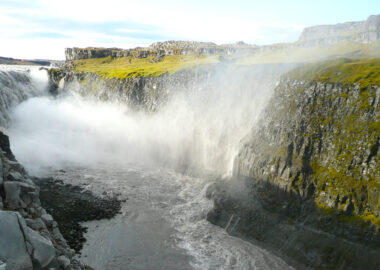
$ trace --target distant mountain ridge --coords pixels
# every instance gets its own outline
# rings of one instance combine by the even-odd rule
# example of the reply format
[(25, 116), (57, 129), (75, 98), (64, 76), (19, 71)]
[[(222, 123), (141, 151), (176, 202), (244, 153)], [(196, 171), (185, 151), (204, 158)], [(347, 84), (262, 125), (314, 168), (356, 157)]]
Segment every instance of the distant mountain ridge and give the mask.
[(351, 22), (342, 23), (331, 25), (323, 25), (308, 27), (304, 29), (298, 41), (299, 44), (310, 46), (325, 45), (330, 45), (346, 41), (351, 41), (361, 43), (368, 43), (373, 42), (380, 39), (380, 15), (371, 15), (365, 21)]
[(66, 61), (70, 61), (95, 58), (101, 58), (110, 56), (113, 58), (130, 57), (139, 58), (156, 57), (158, 61), (163, 57), (170, 55), (185, 55), (193, 53), (197, 55), (211, 55), (220, 54), (226, 56), (250, 56), (259, 53), (269, 51), (276, 51), (293, 48), (297, 48), (319, 46), (321, 47), (333, 45), (344, 42), (349, 42), (361, 44), (367, 44), (380, 40), (380, 15), (370, 15), (366, 21), (353, 22), (349, 22), (332, 25), (323, 25), (308, 27), (304, 29), (298, 41), (291, 43), (274, 44), (261, 46), (247, 44), (241, 41), (233, 44), (224, 44), (220, 45), (210, 42), (182, 41), (172, 41), (158, 42), (154, 43), (148, 47), (139, 47), (130, 49), (89, 47), (85, 48), (66, 48), (65, 53)]
[(39, 59), (33, 60), (17, 59), (6, 57), (1, 57), (0, 55), (0, 64), (13, 65), (34, 65), (49, 66), (53, 63), (58, 62), (60, 61), (46, 60), (37, 60)]

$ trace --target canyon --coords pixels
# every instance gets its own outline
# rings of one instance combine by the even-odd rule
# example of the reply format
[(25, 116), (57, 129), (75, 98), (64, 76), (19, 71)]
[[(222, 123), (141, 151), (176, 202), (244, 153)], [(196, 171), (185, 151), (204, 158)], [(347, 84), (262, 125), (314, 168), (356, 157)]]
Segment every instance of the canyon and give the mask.
[[(0, 269), (124, 269), (293, 269), (375, 269), (379, 265), (380, 227), (379, 166), (380, 62), (379, 57), (380, 15), (373, 15), (365, 21), (306, 28), (296, 43), (259, 46), (242, 43), (218, 45), (212, 43), (181, 41), (157, 42), (146, 48), (123, 49), (113, 48), (67, 48), (65, 65), (59, 67), (0, 71), (1, 125), (4, 133), (0, 133), (2, 176), (0, 183), (0, 235)], [(79, 224), (76, 230), (68, 230), (64, 215), (73, 215), (88, 228), (87, 234)], [(70, 212), (71, 204), (86, 205), (87, 212)], [(58, 196), (67, 197), (69, 203), (62, 208)], [(74, 239), (83, 237), (88, 240), (79, 244)], [(43, 83), (35, 78), (35, 74), (44, 78)], [(90, 220), (82, 215), (93, 215)]]

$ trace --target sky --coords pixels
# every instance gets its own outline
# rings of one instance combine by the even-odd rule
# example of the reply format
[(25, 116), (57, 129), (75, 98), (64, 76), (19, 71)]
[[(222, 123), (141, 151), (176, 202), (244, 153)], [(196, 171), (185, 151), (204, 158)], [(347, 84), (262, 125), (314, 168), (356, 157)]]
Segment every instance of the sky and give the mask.
[(0, 56), (31, 59), (64, 59), (64, 48), (69, 47), (112, 47), (129, 48), (139, 46), (147, 46), (157, 41), (176, 40), (190, 40), (214, 42), (218, 44), (231, 43), (239, 41), (260, 45), (296, 41), (304, 28), (313, 25), (342, 23), (348, 21), (357, 21), (364, 20), (370, 15), (380, 14), (380, 0), (232, 0), (228, 1), (220, 0), (102, 0), (0, 0)]

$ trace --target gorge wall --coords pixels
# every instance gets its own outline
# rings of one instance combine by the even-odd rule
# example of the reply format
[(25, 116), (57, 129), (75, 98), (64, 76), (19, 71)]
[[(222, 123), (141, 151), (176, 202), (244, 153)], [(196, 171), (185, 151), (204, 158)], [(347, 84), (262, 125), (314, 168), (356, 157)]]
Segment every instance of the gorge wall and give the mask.
[[(244, 238), (258, 240), (265, 245), (275, 249), (287, 257), (302, 263), (304, 267), (328, 269), (351, 269), (374, 268), (380, 263), (377, 248), (380, 243), (379, 231), (380, 179), (379, 141), (380, 89), (377, 80), (379, 73), (377, 68), (359, 76), (357, 67), (364, 63), (341, 59), (336, 61), (302, 67), (284, 76), (262, 114), (258, 122), (247, 137), (243, 139), (242, 146), (234, 164), (234, 179), (216, 184), (208, 189), (208, 196), (214, 200), (215, 208), (207, 215), (210, 221), (226, 228), (230, 233)], [(352, 68), (350, 72), (345, 74), (343, 66)], [(354, 83), (350, 83), (349, 76), (357, 76)]]
[(69, 89), (84, 96), (91, 96), (104, 101), (117, 101), (128, 105), (132, 108), (139, 109), (143, 109), (149, 111), (156, 111), (161, 104), (166, 102), (169, 97), (171, 91), (175, 89), (179, 91), (185, 89), (192, 89), (194, 85), (198, 85), (202, 83), (206, 83), (216, 71), (216, 67), (207, 67), (195, 69), (183, 70), (171, 75), (167, 73), (159, 76), (139, 77), (131, 77), (123, 79), (114, 78), (106, 79), (99, 75), (89, 72), (78, 72), (70, 70), (49, 70), (50, 84), (50, 90), (54, 92), (60, 87), (61, 91), (67, 91)]
[(366, 89), (361, 89), (359, 85), (347, 87), (337, 84), (288, 80), (283, 80), (270, 103), (270, 107), (264, 112), (262, 121), (257, 129), (255, 129), (237, 157), (235, 165), (236, 174), (255, 178), (270, 182), (289, 192), (294, 192), (305, 198), (313, 198), (320, 205), (340, 209), (351, 214), (376, 218), (380, 217), (379, 190), (380, 165), (378, 153), (379, 145), (379, 118), (380, 108), (379, 104), (380, 86), (370, 86)]

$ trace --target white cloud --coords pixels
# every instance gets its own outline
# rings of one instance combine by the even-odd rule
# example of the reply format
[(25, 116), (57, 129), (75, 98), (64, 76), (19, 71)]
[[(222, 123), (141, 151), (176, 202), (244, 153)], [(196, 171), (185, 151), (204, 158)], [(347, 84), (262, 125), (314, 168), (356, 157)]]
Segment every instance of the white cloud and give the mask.
[[(12, 7), (0, 8), (0, 36), (2, 40), (0, 44), (0, 55), (32, 58), (34, 57), (63, 58), (63, 47), (82, 46), (117, 46), (125, 48), (137, 45), (148, 45), (160, 37), (164, 38), (209, 41), (220, 43), (229, 43), (242, 40), (249, 43), (263, 44), (275, 42), (292, 41), (302, 31), (303, 25), (286, 25), (274, 22), (257, 21), (253, 18), (220, 10), (216, 13), (214, 7), (199, 8), (191, 3), (182, 4), (169, 0), (156, 1), (150, 0), (138, 1), (107, 0), (106, 3), (87, 0), (67, 0), (63, 2), (54, 0), (40, 0), (34, 2), (32, 7), (29, 1), (25, 1), (30, 5), (25, 8), (19, 7)], [(31, 35), (39, 32), (52, 32), (63, 35), (69, 36), (69, 38), (52, 39), (42, 38), (24, 38), (25, 34)], [(65, 26), (65, 22), (76, 22), (76, 29)], [(80, 29), (81, 24), (95, 26), (89, 30), (84, 27)], [(103, 23), (109, 25), (108, 30), (98, 26)], [(125, 27), (126, 22), (130, 22), (131, 26)], [(24, 47), (17, 43), (24, 43)], [(54, 20), (55, 24), (48, 22)]]

